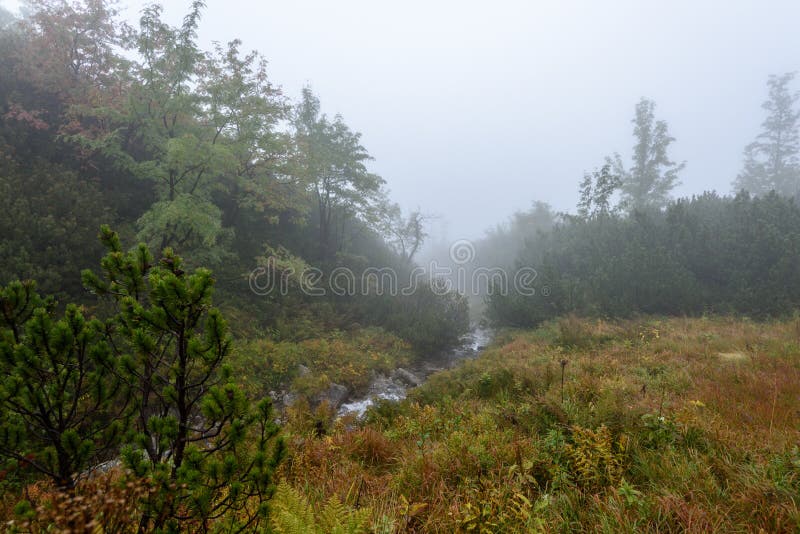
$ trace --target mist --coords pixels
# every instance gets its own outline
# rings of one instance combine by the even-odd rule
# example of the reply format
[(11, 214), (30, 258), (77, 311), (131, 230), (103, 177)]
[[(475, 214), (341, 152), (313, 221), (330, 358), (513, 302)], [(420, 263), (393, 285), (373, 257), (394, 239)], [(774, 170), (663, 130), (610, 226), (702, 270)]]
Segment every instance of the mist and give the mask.
[[(653, 99), (676, 139), (674, 158), (689, 163), (674, 194), (683, 196), (708, 190), (728, 192), (741, 164), (741, 151), (759, 129), (767, 75), (798, 70), (800, 4), (794, 1), (703, 3), (684, 1), (661, 3), (630, 0), (605, 3), (587, 1), (509, 2), (406, 2), (401, 6), (385, 6), (366, 1), (253, 3), (236, 0), (209, 3), (198, 32), (202, 46), (241, 38), (245, 47), (260, 50), (269, 60), (269, 74), (295, 100), (305, 84), (314, 88), (331, 114), (339, 113), (360, 133), (374, 160), (372, 168), (388, 181), (395, 202), (441, 216), (433, 230), (444, 239), (480, 237), (485, 229), (534, 201), (543, 201), (562, 211), (573, 209), (579, 177), (612, 153), (630, 154), (633, 105), (643, 96)], [(177, 25), (184, 14), (187, 2), (166, 0), (165, 19)], [(144, 1), (123, 3), (123, 17), (135, 24)]]
[(800, 31), (800, 2), (609, 1), (377, 3), (204, 1), (0, 0), (0, 499), (0, 522), (13, 532), (725, 532), (791, 532), (800, 524), (800, 410)]
[[(303, 86), (311, 85), (330, 114), (341, 113), (374, 158), (371, 168), (387, 180), (392, 199), (407, 208), (438, 215), (430, 230), (439, 239), (479, 238), (487, 228), (540, 200), (559, 211), (574, 211), (581, 174), (601, 165), (605, 157), (617, 151), (627, 160), (631, 153), (633, 109), (640, 96), (655, 100), (657, 117), (666, 120), (675, 139), (672, 159), (688, 162), (673, 195), (683, 196), (710, 190), (727, 193), (742, 164), (742, 150), (759, 131), (767, 76), (800, 69), (799, 3), (792, 1), (673, 2), (665, 3), (630, 0), (610, 2), (574, 1), (501, 2), (409, 1), (395, 6), (366, 1), (248, 2), (234, 0), (223, 2), (209, 1), (198, 32), (202, 47), (240, 37), (244, 49), (258, 49), (269, 61), (268, 73), (292, 99), (298, 99)], [(165, 19), (177, 25), (188, 7), (185, 1), (164, 1)], [(142, 3), (124, 3), (124, 16), (135, 24)]]

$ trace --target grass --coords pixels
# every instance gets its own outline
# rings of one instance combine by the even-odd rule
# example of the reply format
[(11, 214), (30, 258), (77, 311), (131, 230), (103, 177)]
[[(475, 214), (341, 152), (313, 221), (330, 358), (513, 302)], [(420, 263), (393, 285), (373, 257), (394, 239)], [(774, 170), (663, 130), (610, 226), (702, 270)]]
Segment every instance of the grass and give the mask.
[[(762, 323), (726, 317), (597, 321), (570, 317), (530, 330), (503, 330), (481, 357), (433, 376), (401, 403), (378, 403), (361, 423), (352, 419), (331, 420), (331, 413), (295, 410), (285, 426), (291, 455), (279, 470), (281, 479), (273, 506), (273, 532), (632, 532), (797, 532), (800, 528), (800, 319)], [(303, 363), (316, 373), (358, 388), (375, 369), (387, 369), (407, 357), (408, 347), (380, 330), (373, 329), (294, 342), (252, 341), (237, 354), (240, 375), (253, 394), (273, 386), (268, 380), (298, 380), (295, 369)], [(41, 511), (18, 509), (17, 518), (32, 531), (58, 530), (57, 525), (90, 523), (99, 514), (119, 523), (118, 532), (128, 532), (124, 519), (135, 514), (139, 486), (113, 486), (113, 469), (109, 479), (90, 480), (77, 490), (77, 497), (61, 498), (43, 481), (25, 486), (23, 492)], [(15, 494), (6, 492), (0, 505), (4, 519), (14, 516)]]
[[(231, 360), (232, 368), (251, 398), (260, 398), (269, 394), (270, 390), (288, 389), (305, 397), (310, 397), (326, 389), (332, 383), (342, 384), (355, 393), (366, 390), (373, 373), (390, 371), (409, 363), (414, 355), (407, 343), (380, 328), (370, 327), (348, 332), (335, 331), (300, 341), (277, 341), (267, 338), (252, 339), (237, 346)], [(301, 364), (310, 371), (305, 376), (300, 372)]]
[(320, 506), (334, 496), (349, 507), (370, 509), (373, 530), (421, 532), (528, 532), (532, 531), (677, 532), (796, 532), (800, 523), (800, 433), (800, 321), (762, 323), (733, 318), (649, 319), (619, 322), (581, 320), (573, 317), (530, 331), (502, 331), (481, 358), (433, 376), (401, 405), (381, 404), (370, 412), (365, 424), (339, 420), (323, 438), (289, 427), (293, 451), (282, 476), (311, 503)]

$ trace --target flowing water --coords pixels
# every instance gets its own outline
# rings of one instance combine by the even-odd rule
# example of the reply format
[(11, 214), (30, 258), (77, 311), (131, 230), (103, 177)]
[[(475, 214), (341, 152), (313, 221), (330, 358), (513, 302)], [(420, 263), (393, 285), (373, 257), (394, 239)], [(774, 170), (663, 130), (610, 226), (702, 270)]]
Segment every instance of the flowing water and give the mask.
[(359, 417), (363, 415), (369, 407), (379, 399), (398, 401), (405, 398), (408, 390), (413, 386), (408, 378), (414, 378), (420, 383), (435, 372), (454, 367), (464, 360), (477, 357), (491, 339), (492, 333), (489, 329), (477, 327), (463, 337), (461, 343), (455, 348), (411, 365), (407, 369), (411, 376), (401, 374), (397, 371), (390, 376), (380, 375), (375, 378), (370, 385), (367, 394), (361, 397), (350, 399), (339, 407), (338, 415), (355, 414)]

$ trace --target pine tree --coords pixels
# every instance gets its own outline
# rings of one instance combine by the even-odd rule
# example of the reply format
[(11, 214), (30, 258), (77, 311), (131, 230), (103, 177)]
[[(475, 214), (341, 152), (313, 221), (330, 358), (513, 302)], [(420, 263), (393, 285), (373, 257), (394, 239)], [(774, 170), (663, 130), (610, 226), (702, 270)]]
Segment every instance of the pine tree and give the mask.
[(674, 163), (668, 156), (668, 148), (676, 140), (669, 135), (667, 123), (662, 120), (656, 120), (654, 115), (655, 103), (643, 97), (636, 106), (633, 122), (636, 142), (633, 149), (633, 166), (627, 171), (618, 153), (612, 158), (608, 158), (607, 162), (613, 169), (615, 174), (621, 177), (621, 206), (629, 211), (663, 208), (668, 203), (670, 191), (678, 184), (678, 173), (685, 167), (685, 163)]
[(137, 475), (152, 477), (158, 490), (149, 497), (146, 514), (141, 519), (140, 530), (178, 531), (180, 519), (194, 519), (205, 523), (225, 516), (234, 531), (252, 528), (266, 517), (266, 503), (273, 491), (272, 475), (285, 450), (272, 416), (271, 402), (267, 399), (253, 407), (234, 383), (224, 362), (232, 348), (225, 319), (211, 303), (214, 281), (209, 270), (200, 268), (190, 274), (183, 270), (183, 260), (169, 249), (164, 250), (157, 265), (143, 243), (130, 252), (123, 252), (118, 235), (104, 226), (100, 237), (109, 251), (102, 261), (103, 277), (84, 270), (84, 283), (95, 293), (109, 297), (118, 306), (118, 313), (107, 323), (106, 332), (119, 361), (119, 377), (133, 403), (133, 431), (123, 452), (124, 463)]
[(773, 190), (785, 196), (797, 196), (800, 185), (800, 133), (798, 129), (800, 118), (800, 112), (795, 109), (800, 93), (791, 91), (789, 87), (797, 73), (792, 72), (779, 76), (770, 76), (768, 81), (769, 97), (761, 106), (768, 114), (762, 125), (763, 131), (757, 136), (756, 140), (746, 147), (744, 153), (744, 168), (733, 184), (737, 190), (745, 190), (755, 195), (763, 195)]
[(99, 322), (87, 320), (77, 305), (68, 305), (62, 319), (54, 316), (52, 302), (39, 296), (33, 282), (13, 282), (0, 290), (0, 405), (4, 417), (0, 426), (0, 456), (12, 459), (49, 477), (62, 489), (73, 489), (78, 473), (117, 443), (124, 419), (120, 417), (124, 404), (115, 404), (117, 387), (110, 371), (113, 366), (110, 348), (104, 340)]

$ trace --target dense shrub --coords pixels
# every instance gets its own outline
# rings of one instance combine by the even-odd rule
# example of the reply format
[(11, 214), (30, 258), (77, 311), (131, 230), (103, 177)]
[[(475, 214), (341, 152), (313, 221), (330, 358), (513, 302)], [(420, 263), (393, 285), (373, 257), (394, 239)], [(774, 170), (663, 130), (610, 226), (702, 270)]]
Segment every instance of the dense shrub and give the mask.
[(629, 216), (603, 215), (590, 218), (569, 218), (549, 234), (530, 242), (520, 255), (517, 266), (536, 268), (538, 290), (534, 296), (492, 294), (488, 304), (489, 313), (498, 324), (531, 325), (573, 312), (584, 315), (629, 317), (638, 313), (671, 315), (733, 312), (758, 317), (785, 315), (800, 306), (800, 209), (792, 200), (771, 194), (755, 199), (744, 193), (734, 197), (722, 197), (708, 193), (694, 198), (675, 201), (664, 211), (637, 212)]
[[(295, 391), (310, 396), (325, 388), (332, 382), (344, 385), (355, 391), (361, 390), (368, 385), (372, 372), (386, 372), (406, 364), (412, 359), (412, 353), (408, 344), (401, 339), (379, 328), (365, 328), (350, 332), (336, 331), (310, 339), (299, 341), (277, 341), (267, 338), (253, 340), (242, 344), (232, 355), (232, 363), (234, 371), (250, 396), (256, 398), (265, 396), (271, 391), (291, 386)], [(303, 374), (301, 365), (307, 368), (309, 374)]]

